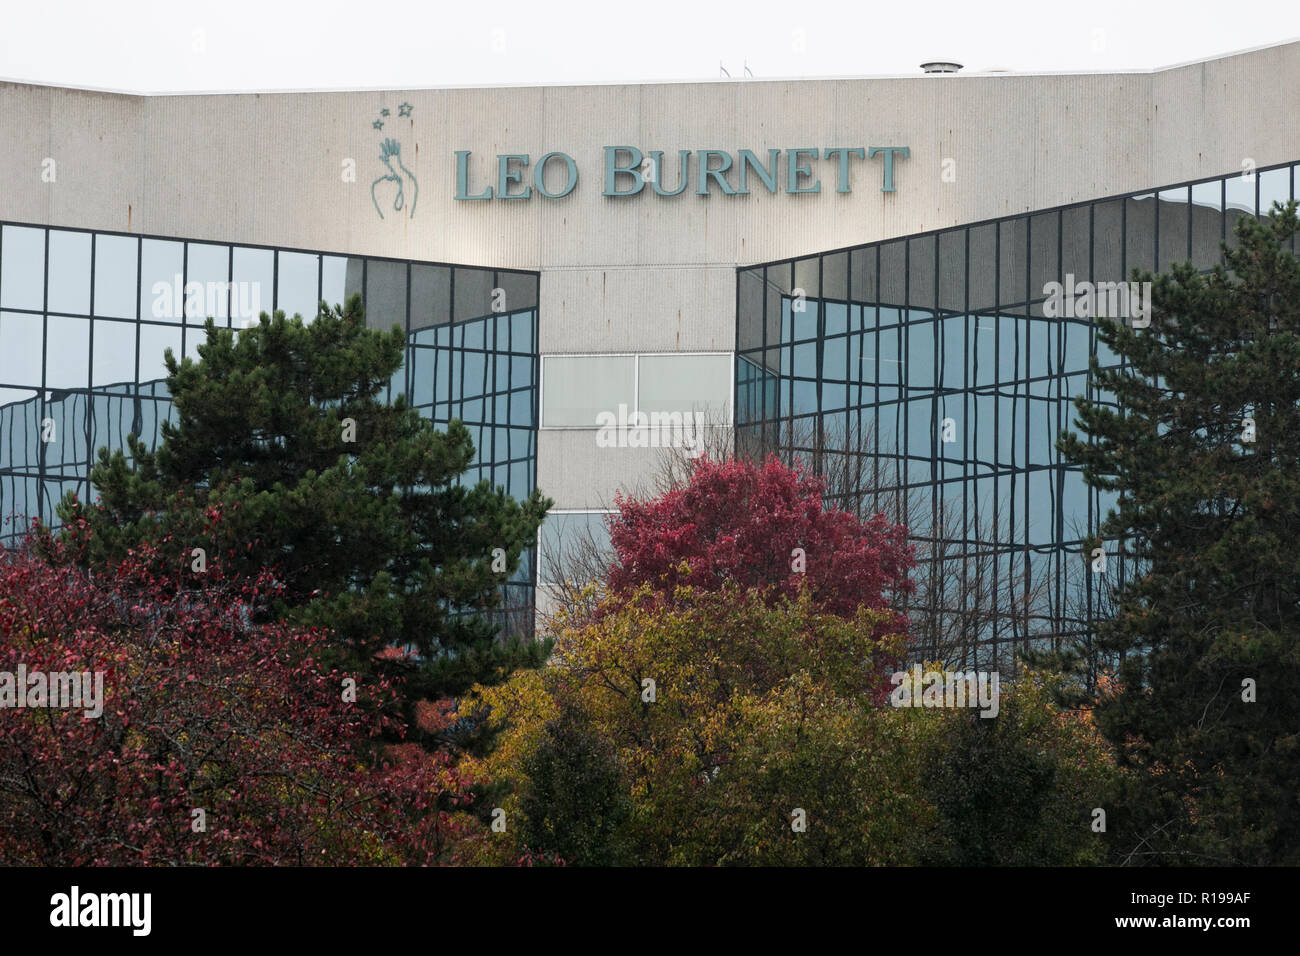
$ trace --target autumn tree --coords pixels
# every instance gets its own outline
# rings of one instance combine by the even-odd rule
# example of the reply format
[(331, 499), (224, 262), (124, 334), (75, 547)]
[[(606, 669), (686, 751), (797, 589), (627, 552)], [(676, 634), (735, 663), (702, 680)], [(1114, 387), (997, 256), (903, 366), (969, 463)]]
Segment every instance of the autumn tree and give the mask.
[(497, 750), (464, 764), (466, 773), (499, 782), (495, 803), (505, 813), (506, 831), (472, 836), (470, 855), (481, 862), (518, 862), (557, 857), (574, 864), (687, 865), (1075, 864), (1103, 861), (1107, 844), (1091, 827), (1093, 808), (1108, 805), (1115, 788), (1114, 761), (1087, 713), (1064, 711), (1050, 699), (1051, 676), (1025, 674), (1003, 686), (999, 716), (987, 719), (964, 709), (894, 707), (879, 690), (894, 687), (890, 662), (903, 638), (890, 630), (890, 612), (860, 608), (851, 619), (818, 609), (807, 590), (771, 601), (732, 582), (715, 591), (678, 587), (668, 602), (647, 586), (560, 631), (552, 663), (468, 696), (463, 706), (501, 728)]
[[(833, 422), (789, 419), (781, 422), (780, 429), (793, 449), (825, 449), (821, 455), (786, 449), (780, 454), (815, 469), (823, 510), (840, 509), (864, 521), (883, 514), (885, 524), (908, 526), (911, 517), (924, 516), (933, 533), (909, 540), (915, 561), (908, 574), (914, 586), (904, 599), (913, 651), (928, 660), (944, 661), (955, 667), (1013, 668), (1015, 646), (1022, 640), (1059, 633), (1048, 565), (1012, 555), (970, 549), (961, 543), (966, 540), (992, 540), (998, 536), (988, 508), (968, 515), (958, 501), (933, 501), (928, 488), (899, 489), (889, 447), (870, 422)], [(590, 525), (572, 529), (541, 557), (549, 595), (543, 613), (543, 623), (560, 613), (589, 614), (602, 596), (613, 555), (605, 531)], [(690, 485), (701, 448), (661, 449), (652, 467), (624, 500), (654, 501)], [(721, 418), (703, 426), (702, 453), (720, 461), (733, 454), (761, 459), (765, 450), (751, 429), (736, 429)], [(1072, 588), (1066, 596), (1065, 618), (1084, 618)], [(904, 598), (901, 588), (894, 598)]]
[[(469, 799), (468, 783), (443, 755), (380, 740), (405, 729), (386, 718), (401, 688), (322, 664), (327, 635), (296, 626), (256, 620), (284, 587), (268, 573), (235, 582), (216, 573), (181, 591), (154, 571), (166, 558), (146, 543), (139, 553), (93, 578), (70, 562), (52, 565), (29, 552), (0, 552), (0, 674), (26, 674), (25, 686), (0, 686), (0, 863), (7, 865), (292, 865), (427, 864), (451, 859), (457, 836), (455, 812)], [(37, 693), (39, 675), (76, 673), (86, 677), (78, 707)], [(12, 696), (22, 693), (27, 706), (18, 709)]]
[[(755, 588), (741, 590), (733, 581), (714, 591), (677, 586), (666, 604), (647, 585), (558, 636), (552, 663), (541, 670), (522, 672), (498, 688), (479, 688), (463, 705), (501, 729), (500, 745), (490, 756), (467, 763), (467, 773), (511, 783), (499, 805), (518, 823), (500, 839), (484, 835), (480, 847), (488, 860), (511, 861), (528, 852), (555, 853), (571, 860), (653, 865), (671, 864), (881, 862), (898, 857), (887, 835), (866, 816), (862, 795), (891, 785), (894, 751), (862, 718), (882, 705), (890, 664), (902, 645), (889, 611), (859, 608), (850, 619), (818, 609), (808, 590), (770, 602)], [(594, 822), (602, 843), (578, 843), (570, 820)], [(808, 832), (791, 830), (791, 812), (799, 807), (814, 823)], [(581, 787), (560, 778), (561, 767), (598, 785)]]
[[(811, 602), (821, 610), (851, 617), (860, 606), (880, 610), (913, 587), (907, 576), (913, 562), (906, 529), (878, 515), (862, 520), (850, 512), (825, 505), (822, 482), (771, 457), (759, 465), (740, 458), (720, 461), (702, 457), (693, 462), (688, 481), (654, 498), (642, 499), (621, 495), (615, 498), (618, 510), (609, 522), (614, 558), (608, 574), (609, 593), (626, 596), (645, 584), (667, 598), (679, 584), (689, 584), (693, 590), (717, 590), (727, 582), (761, 589), (772, 599), (794, 596), (806, 587)], [(896, 622), (900, 632), (906, 625), (900, 615)]]

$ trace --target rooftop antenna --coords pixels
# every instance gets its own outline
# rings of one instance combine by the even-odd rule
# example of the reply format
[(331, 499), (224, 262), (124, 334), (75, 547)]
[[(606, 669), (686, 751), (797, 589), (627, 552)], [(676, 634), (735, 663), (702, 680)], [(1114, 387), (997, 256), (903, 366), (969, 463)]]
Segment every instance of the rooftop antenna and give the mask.
[(719, 64), (720, 76), (725, 76), (730, 78), (730, 74), (725, 68), (720, 60)]
[(747, 59), (744, 64), (744, 75), (753, 78), (754, 74), (750, 69), (747, 64)]

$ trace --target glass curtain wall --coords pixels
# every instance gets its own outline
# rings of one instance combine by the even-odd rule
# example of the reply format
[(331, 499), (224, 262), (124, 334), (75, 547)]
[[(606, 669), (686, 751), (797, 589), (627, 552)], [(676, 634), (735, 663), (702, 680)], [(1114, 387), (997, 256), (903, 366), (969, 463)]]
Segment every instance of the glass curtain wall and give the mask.
[[(21, 538), (32, 517), (56, 524), (55, 507), (68, 490), (95, 501), (88, 473), (99, 446), (125, 447), (127, 433), (135, 433), (153, 448), (172, 412), (163, 359), (164, 349), (197, 359), (206, 317), (213, 316), (219, 326), (239, 329), (265, 311), (281, 310), (313, 320), (320, 300), (336, 304), (361, 291), (371, 328), (401, 326), (407, 333), (406, 360), (388, 387), (387, 399), (404, 392), (407, 402), (440, 427), (459, 417), (471, 431), (477, 454), (462, 483), (485, 479), (519, 499), (535, 488), (539, 369), (537, 348), (538, 278), (536, 273), (0, 223), (0, 541), (10, 544)], [(535, 556), (529, 552), (507, 588), (508, 627), (515, 631), (531, 630)]]
[(923, 658), (965, 667), (1006, 665), (1008, 649), (1090, 635), (1090, 622), (1105, 612), (1108, 593), (1130, 573), (1111, 542), (1105, 573), (1095, 573), (1082, 545), (1115, 501), (1087, 487), (1078, 468), (1063, 461), (1055, 445), (1062, 429), (1074, 429), (1076, 395), (1106, 401), (1087, 384), (1089, 358), (1114, 367), (1119, 359), (1098, 342), (1091, 317), (1048, 317), (1049, 283), (1125, 282), (1134, 267), (1157, 271), (1186, 260), (1205, 270), (1221, 262), (1220, 242), (1231, 242), (1234, 222), (1294, 196), (1295, 167), (1290, 165), (1063, 207), (738, 270), (736, 402), (737, 450), (755, 456), (773, 451), (824, 476), (833, 501), (862, 513), (884, 512), (910, 529), (921, 564), (911, 608)]

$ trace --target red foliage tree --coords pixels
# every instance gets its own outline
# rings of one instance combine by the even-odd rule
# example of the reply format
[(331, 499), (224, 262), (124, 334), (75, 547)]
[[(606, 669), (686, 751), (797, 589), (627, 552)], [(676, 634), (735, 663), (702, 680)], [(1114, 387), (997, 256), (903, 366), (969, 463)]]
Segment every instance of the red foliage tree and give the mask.
[(277, 586), (269, 572), (243, 582), (195, 573), (186, 587), (155, 569), (174, 563), (156, 552), (131, 555), (111, 578), (93, 577), (65, 562), (47, 562), (28, 550), (0, 552), (0, 673), (103, 672), (102, 714), (90, 719), (83, 710), (46, 706), (0, 709), (0, 865), (237, 865), (431, 863), (447, 858), (456, 835), (453, 811), (467, 803), (469, 782), (453, 771), (448, 758), (411, 745), (387, 746), (378, 738), (393, 731), (394, 684), (384, 679), (357, 679), (356, 703), (347, 700), (345, 674), (322, 663), (327, 638), (319, 632), (259, 621), (258, 611), (276, 596)]
[[(915, 588), (908, 575), (915, 562), (905, 527), (890, 524), (881, 514), (862, 522), (855, 514), (824, 506), (821, 481), (770, 457), (762, 465), (743, 460), (714, 461), (703, 457), (694, 461), (688, 482), (657, 498), (644, 501), (620, 495), (615, 499), (619, 510), (609, 521), (615, 557), (607, 581), (612, 595), (627, 595), (645, 583), (667, 598), (679, 583), (712, 592), (728, 580), (765, 591), (773, 598), (792, 595), (806, 586), (820, 610), (850, 617), (858, 607), (888, 609), (895, 597)], [(895, 622), (900, 630), (907, 626), (901, 613)]]

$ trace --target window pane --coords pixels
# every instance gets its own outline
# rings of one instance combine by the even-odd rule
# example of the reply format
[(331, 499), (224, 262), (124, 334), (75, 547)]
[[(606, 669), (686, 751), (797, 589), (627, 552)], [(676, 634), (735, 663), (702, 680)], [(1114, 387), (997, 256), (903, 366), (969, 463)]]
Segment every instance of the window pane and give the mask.
[(534, 348), (533, 337), (533, 329), (536, 317), (536, 312), (530, 311), (529, 312), (513, 314), (510, 318), (510, 329), (508, 342), (510, 350), (515, 353), (532, 353)]
[(1209, 182), (1194, 184), (1191, 188), (1192, 244), (1192, 261), (1199, 268), (1208, 268), (1219, 262), (1223, 223), (1222, 214), (1222, 181), (1217, 179)]
[[(206, 333), (201, 329), (189, 328), (183, 336), (183, 355), (196, 363), (200, 361), (201, 357), (198, 351), (199, 346), (206, 343)], [(181, 359), (179, 352), (176, 358)]]
[(143, 240), (141, 245), (140, 316), (164, 321), (179, 322), (183, 319), (184, 303), (183, 274), (183, 243), (157, 240)]
[(1126, 275), (1135, 267), (1151, 271), (1155, 266), (1155, 198), (1152, 193), (1126, 200), (1126, 246), (1125, 250), (1127, 259), (1125, 267)]
[(455, 268), (454, 273), (453, 305), (455, 322), (490, 314), (493, 310), (493, 275), (492, 270), (465, 268)]
[(40, 229), (10, 226), (4, 226), (0, 251), (0, 305), (6, 308), (44, 310), (43, 292), (45, 268), (45, 231)]
[(1291, 169), (1285, 168), (1267, 171), (1259, 174), (1259, 209), (1260, 215), (1267, 215), (1275, 201), (1285, 205), (1290, 198), (1291, 185), (1290, 180)]
[(0, 317), (0, 342), (4, 343), (0, 351), (0, 383), (8, 385), (24, 385), (38, 388), (41, 384), (43, 316), (12, 313), (2, 313)]
[(202, 325), (206, 317), (213, 317), (218, 326), (228, 327), (230, 294), (228, 286), (229, 276), (229, 246), (194, 243), (188, 243), (187, 248), (186, 277), (187, 284), (197, 282), (202, 286), (202, 309), (188, 309), (185, 316), (189, 324)]
[[(911, 388), (932, 388), (934, 384), (934, 364), (936, 349), (936, 328), (934, 322), (917, 322), (910, 325), (906, 331), (907, 355), (906, 366), (903, 370), (907, 385)], [(919, 314), (913, 311), (912, 315)]]
[(1227, 208), (1236, 209), (1254, 214), (1255, 210), (1255, 177), (1247, 177), (1243, 175), (1229, 176), (1225, 181), (1226, 199)]
[(610, 537), (605, 513), (580, 513), (576, 514), (548, 514), (540, 529), (541, 552), (539, 576), (542, 581), (551, 582), (567, 579), (577, 584), (586, 584), (573, 579), (584, 574), (586, 559), (591, 553), (608, 554)]
[[(322, 299), (332, 306), (344, 304), (349, 293), (360, 286), (361, 261), (340, 257), (324, 256), (322, 266)], [(351, 279), (351, 273), (355, 271), (355, 279)], [(350, 267), (355, 263), (355, 270)]]
[(172, 329), (162, 326), (142, 325), (140, 329), (140, 352), (139, 357), (140, 381), (145, 382), (166, 377), (167, 373), (164, 362), (165, 349), (170, 348), (178, 361), (181, 356), (181, 335), (179, 329)]
[(404, 332), (406, 327), (406, 263), (371, 259), (367, 264), (365, 301), (366, 323), (369, 328), (390, 331), (393, 325), (398, 325)]
[(617, 414), (619, 404), (625, 404), (630, 412), (634, 405), (633, 387), (635, 360), (633, 356), (556, 356), (544, 358), (543, 381), (543, 425), (549, 427), (564, 426), (597, 427), (596, 415), (603, 410)]
[(52, 392), (50, 401), (44, 404), (43, 416), (53, 421), (53, 427), (48, 444), (43, 441), (45, 466), (47, 474), (79, 477), (85, 473), (89, 456), (87, 452), (87, 419), (88, 399), (85, 394)]
[(1210, 181), (1193, 184), (1191, 188), (1191, 200), (1193, 204), (1207, 206), (1217, 211), (1221, 209), (1221, 192), (1222, 188), (1220, 179), (1215, 179)]
[(640, 357), (639, 380), (639, 410), (646, 412), (683, 412), (700, 411), (725, 419), (730, 406), (731, 384), (731, 355), (644, 355)]
[(90, 310), (91, 264), (91, 234), (80, 233), (52, 230), (49, 237), (48, 311), (88, 315)]
[(45, 384), (47, 388), (88, 388), (89, 379), (90, 319), (49, 315), (48, 320), (48, 340), (46, 354), (46, 379)]
[(499, 309), (504, 312), (514, 312), (536, 308), (538, 295), (538, 280), (536, 276), (516, 273), (500, 272), (497, 276), (498, 287), (503, 290), (503, 297)]
[(94, 312), (99, 316), (135, 319), (137, 315), (137, 264), (138, 240), (131, 237), (95, 235)]
[(444, 324), (450, 321), (450, 287), (451, 271), (449, 267), (413, 264), (411, 268), (411, 327), (413, 331), (431, 326)]
[(278, 266), (276, 308), (285, 312), (287, 316), (301, 315), (308, 323), (314, 319), (317, 313), (320, 256), (281, 251)]
[(242, 328), (257, 321), (263, 311), (271, 312), (273, 300), (274, 253), (270, 250), (235, 247), (233, 251), (231, 306), (231, 327)]
[(1168, 268), (1172, 263), (1186, 261), (1187, 257), (1189, 203), (1189, 191), (1185, 186), (1177, 189), (1162, 191), (1159, 195), (1159, 221), (1158, 225), (1159, 239), (1159, 252), (1158, 267), (1163, 270)]
[(848, 368), (848, 353), (847, 340), (843, 335), (824, 340), (823, 344), (822, 365), (822, 379), (842, 382), (847, 380)]
[(106, 386), (135, 382), (136, 323), (106, 321), (100, 320), (94, 323), (93, 364), (92, 384), (96, 386)]
[(970, 330), (971, 320), (965, 316), (955, 316), (943, 320), (943, 349), (939, 360), (941, 380), (943, 387), (957, 389), (965, 387), (966, 361), (966, 341)]

